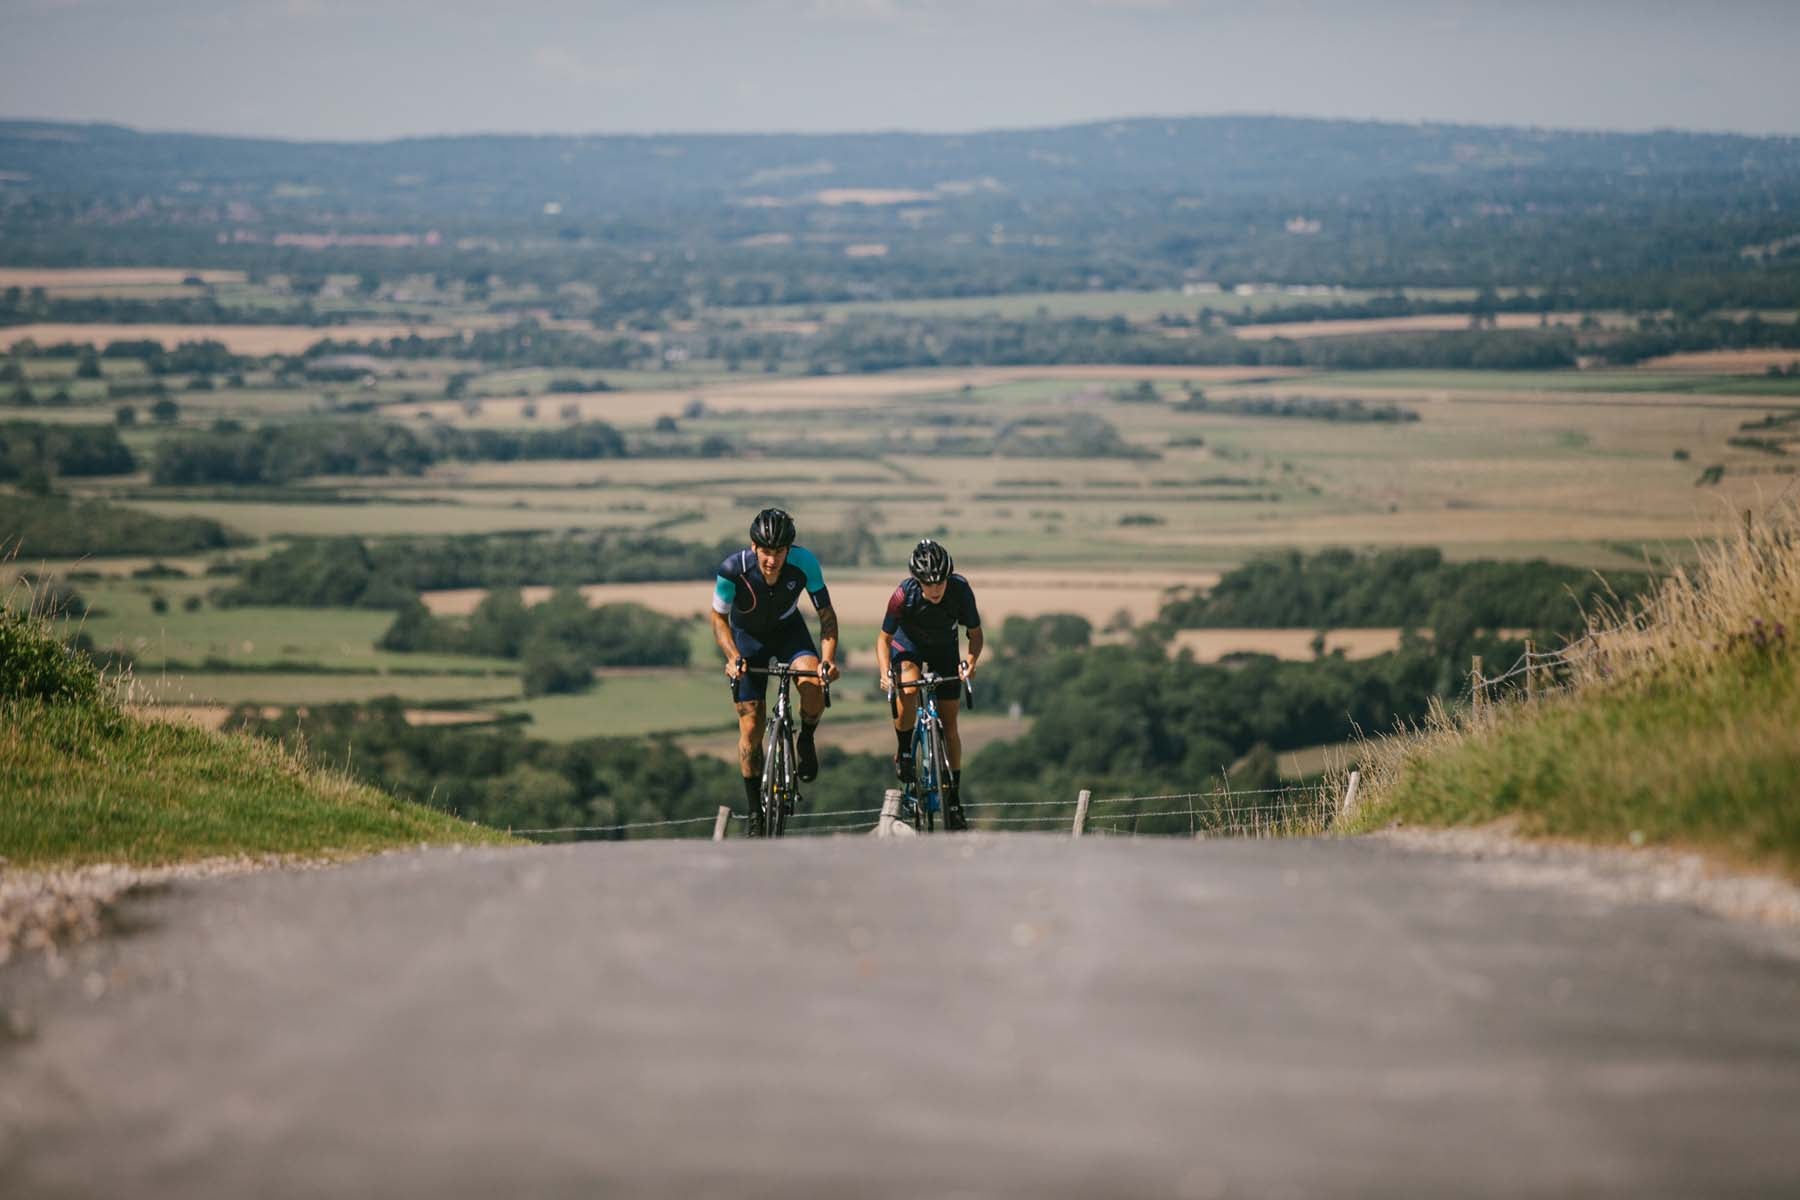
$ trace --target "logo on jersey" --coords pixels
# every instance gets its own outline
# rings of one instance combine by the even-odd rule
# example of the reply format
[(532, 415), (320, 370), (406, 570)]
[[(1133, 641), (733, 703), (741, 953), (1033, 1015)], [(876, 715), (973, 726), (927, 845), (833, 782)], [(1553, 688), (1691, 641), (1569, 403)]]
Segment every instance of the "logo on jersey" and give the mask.
[(787, 585), (789, 591), (797, 590), (797, 581), (789, 581)]

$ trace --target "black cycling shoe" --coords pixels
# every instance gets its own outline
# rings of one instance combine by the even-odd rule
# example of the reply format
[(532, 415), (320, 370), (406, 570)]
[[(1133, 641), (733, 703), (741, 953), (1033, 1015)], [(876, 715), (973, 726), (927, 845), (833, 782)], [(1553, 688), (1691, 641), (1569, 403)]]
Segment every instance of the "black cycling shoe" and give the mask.
[(944, 826), (947, 831), (966, 831), (968, 826), (959, 795), (955, 793), (948, 793), (944, 799)]
[(911, 782), (914, 778), (914, 756), (910, 752), (906, 753), (897, 753), (894, 757), (896, 777), (902, 783)]
[(816, 779), (819, 767), (818, 758), (814, 739), (810, 732), (803, 731), (797, 738), (797, 777), (802, 782), (810, 782)]

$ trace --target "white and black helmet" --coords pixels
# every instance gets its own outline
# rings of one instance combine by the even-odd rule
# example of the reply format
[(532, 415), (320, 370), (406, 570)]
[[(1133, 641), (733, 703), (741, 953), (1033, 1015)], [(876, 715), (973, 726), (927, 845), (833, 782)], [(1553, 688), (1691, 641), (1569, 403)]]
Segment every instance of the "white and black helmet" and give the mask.
[(910, 558), (909, 566), (912, 577), (924, 584), (936, 584), (948, 580), (954, 568), (952, 557), (942, 545), (927, 537), (919, 541)]
[(791, 546), (796, 539), (796, 528), (793, 519), (786, 511), (779, 508), (767, 508), (758, 513), (750, 525), (750, 537), (753, 545), (767, 549), (776, 549)]

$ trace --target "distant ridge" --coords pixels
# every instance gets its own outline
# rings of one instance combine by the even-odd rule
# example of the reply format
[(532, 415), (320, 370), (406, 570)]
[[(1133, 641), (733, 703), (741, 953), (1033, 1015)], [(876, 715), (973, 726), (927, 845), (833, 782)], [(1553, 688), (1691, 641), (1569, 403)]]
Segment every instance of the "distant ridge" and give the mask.
[(501, 203), (520, 182), (567, 192), (564, 203), (580, 209), (587, 195), (604, 195), (608, 204), (703, 203), (744, 196), (790, 197), (826, 187), (930, 190), (950, 185), (991, 186), (1022, 197), (1127, 189), (1241, 194), (1466, 182), (1496, 175), (1615, 175), (1623, 179), (1668, 179), (1694, 175), (1800, 180), (1800, 138), (1708, 133), (1598, 133), (1495, 126), (1369, 122), (1269, 116), (1133, 118), (1055, 127), (973, 133), (475, 135), (408, 138), (381, 142), (308, 142), (181, 133), (146, 133), (117, 125), (0, 120), (0, 189), (29, 194), (111, 194), (120, 191), (256, 192), (287, 181), (318, 187), (321, 200), (396, 201), (408, 212), (453, 211)]

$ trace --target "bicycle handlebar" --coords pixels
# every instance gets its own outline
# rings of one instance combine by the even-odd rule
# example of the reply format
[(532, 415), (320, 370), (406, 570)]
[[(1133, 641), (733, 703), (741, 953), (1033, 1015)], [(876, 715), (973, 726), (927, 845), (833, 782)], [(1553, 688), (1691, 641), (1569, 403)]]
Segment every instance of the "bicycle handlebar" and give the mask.
[(750, 666), (744, 658), (740, 657), (736, 660), (741, 674), (759, 674), (772, 677), (820, 679), (824, 705), (827, 709), (831, 705), (830, 688), (830, 681), (826, 679), (822, 670), (798, 670), (787, 664), (783, 664), (773, 659), (768, 667)]
[[(898, 718), (898, 698), (901, 691), (908, 689), (921, 689), (949, 682), (951, 678), (938, 676), (927, 667), (923, 671), (920, 679), (902, 682), (898, 677), (898, 669), (890, 663), (888, 697), (890, 701), (890, 711)], [(959, 666), (958, 674), (955, 678), (960, 684), (968, 705), (972, 710), (975, 706), (973, 682), (963, 673), (967, 670), (968, 664), (965, 659)]]

